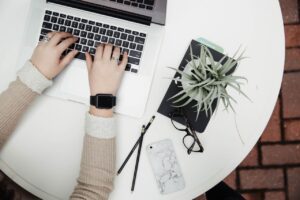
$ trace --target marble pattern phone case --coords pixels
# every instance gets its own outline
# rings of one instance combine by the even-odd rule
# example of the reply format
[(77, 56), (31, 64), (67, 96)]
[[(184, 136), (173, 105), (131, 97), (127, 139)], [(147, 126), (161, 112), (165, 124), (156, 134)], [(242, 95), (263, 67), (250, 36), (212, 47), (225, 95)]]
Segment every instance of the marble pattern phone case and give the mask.
[(148, 155), (155, 177), (157, 183), (161, 194), (166, 194), (174, 192), (181, 190), (185, 187), (185, 182), (181, 172), (180, 168), (174, 149), (172, 142), (169, 138), (165, 140), (159, 141), (151, 144), (147, 146), (147, 151)]

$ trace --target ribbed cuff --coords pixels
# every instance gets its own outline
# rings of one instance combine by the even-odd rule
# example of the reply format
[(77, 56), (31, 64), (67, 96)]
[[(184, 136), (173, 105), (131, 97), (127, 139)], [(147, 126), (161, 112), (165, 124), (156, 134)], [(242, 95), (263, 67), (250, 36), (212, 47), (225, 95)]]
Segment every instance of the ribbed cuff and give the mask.
[(20, 80), (28, 87), (35, 92), (36, 92), (39, 94), (40, 94), (47, 88), (52, 85), (53, 81), (52, 81), (48, 79), (41, 73), (38, 70), (30, 61), (26, 61), (26, 62), (22, 68), (22, 69), (19, 70), (17, 74)]
[(102, 139), (109, 139), (115, 137), (116, 135), (115, 118), (113, 117), (111, 118), (97, 117), (88, 113), (87, 112), (86, 119), (86, 133), (91, 136)]

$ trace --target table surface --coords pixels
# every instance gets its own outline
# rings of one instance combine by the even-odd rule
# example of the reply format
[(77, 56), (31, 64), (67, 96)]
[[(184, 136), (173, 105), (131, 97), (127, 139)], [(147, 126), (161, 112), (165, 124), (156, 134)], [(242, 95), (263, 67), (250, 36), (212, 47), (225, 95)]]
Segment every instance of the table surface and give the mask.
[[(239, 103), (235, 105), (236, 113), (224, 111), (222, 106), (212, 118), (205, 132), (198, 135), (205, 148), (205, 153), (188, 155), (181, 142), (182, 134), (174, 130), (169, 119), (158, 114), (144, 141), (144, 147), (148, 144), (159, 140), (169, 138), (173, 141), (186, 183), (184, 190), (168, 195), (160, 195), (144, 148), (142, 152), (136, 186), (134, 193), (129, 192), (134, 168), (135, 159), (130, 160), (122, 174), (115, 179), (115, 189), (110, 199), (191, 199), (206, 191), (227, 176), (246, 156), (255, 144), (265, 128), (273, 110), (279, 91), (283, 73), (284, 55), (284, 31), (279, 2), (275, 0), (229, 0), (225, 1), (209, 0), (190, 0), (187, 4), (180, 0), (173, 0), (168, 2), (168, 7), (166, 31), (146, 110), (144, 116), (140, 119), (117, 115), (118, 125), (117, 148), (117, 167), (122, 162), (139, 135), (141, 125), (147, 122), (156, 111), (170, 83), (165, 77), (172, 77), (174, 72), (168, 69), (167, 65), (177, 67), (191, 39), (203, 37), (223, 47), (229, 55), (233, 54), (240, 45), (246, 48), (246, 55), (248, 59), (244, 60), (236, 71), (236, 75), (248, 77), (248, 84), (243, 86), (243, 90), (251, 98), (252, 103), (233, 91), (229, 91)], [(45, 96), (41, 96), (34, 102), (1, 152), (0, 157), (0, 168), (17, 183), (29, 191), (43, 199), (67, 199), (73, 189), (78, 175), (84, 130), (84, 120), (87, 107), (80, 104), (61, 100)], [(1, 45), (0, 52), (0, 91), (4, 90), (15, 77), (15, 68), (22, 39), (22, 35), (30, 1), (6, 0), (0, 0)]]

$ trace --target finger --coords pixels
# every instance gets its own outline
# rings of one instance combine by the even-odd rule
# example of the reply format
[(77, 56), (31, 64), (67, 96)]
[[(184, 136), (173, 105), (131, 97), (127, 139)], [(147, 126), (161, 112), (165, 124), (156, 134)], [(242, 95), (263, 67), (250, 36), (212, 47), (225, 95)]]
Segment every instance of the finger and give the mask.
[(122, 71), (125, 70), (126, 66), (128, 62), (128, 53), (125, 51), (123, 55), (123, 57), (121, 61), (118, 66), (119, 66), (119, 67)]
[(103, 54), (104, 46), (105, 45), (102, 44), (98, 45), (98, 46), (96, 50), (95, 56), (95, 60), (99, 60), (102, 59)]
[(50, 39), (49, 44), (53, 46), (55, 46), (59, 43), (65, 38), (73, 36), (69, 33), (63, 32), (58, 32), (56, 33), (55, 33), (53, 37)]
[(78, 53), (78, 51), (76, 50), (74, 50), (70, 52), (61, 60), (60, 64), (60, 68), (65, 68), (74, 58)]
[(92, 68), (92, 58), (90, 54), (86, 52), (85, 55), (86, 59), (86, 63), (88, 72), (90, 72)]
[(113, 46), (110, 44), (106, 44), (104, 48), (103, 57), (103, 59), (107, 60), (111, 60), (112, 50)]
[(112, 58), (115, 58), (117, 60), (112, 60), (118, 64), (120, 55), (120, 48), (119, 47), (115, 47), (112, 54)]
[(63, 53), (71, 44), (75, 43), (78, 39), (77, 37), (70, 37), (64, 40), (57, 46), (60, 53)]

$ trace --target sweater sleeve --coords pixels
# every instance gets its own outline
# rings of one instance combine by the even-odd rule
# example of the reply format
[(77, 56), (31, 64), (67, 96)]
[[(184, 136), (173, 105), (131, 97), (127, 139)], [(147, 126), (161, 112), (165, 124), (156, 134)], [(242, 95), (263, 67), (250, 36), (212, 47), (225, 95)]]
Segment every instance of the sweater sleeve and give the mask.
[(3, 92), (0, 96), (0, 150), (10, 135), (14, 130), (20, 118), (30, 104), (41, 92), (52, 84), (52, 81), (47, 79), (28, 61), (18, 73), (17, 79), (9, 85), (8, 89)]
[(97, 117), (87, 114), (86, 121), (86, 134), (84, 138), (84, 142), (81, 161), (81, 165), (79, 177), (77, 180), (77, 185), (74, 190), (70, 198), (73, 200), (77, 199), (96, 200), (106, 200), (113, 189), (113, 180), (115, 176), (115, 136), (116, 132), (115, 127), (115, 118), (105, 118)]

